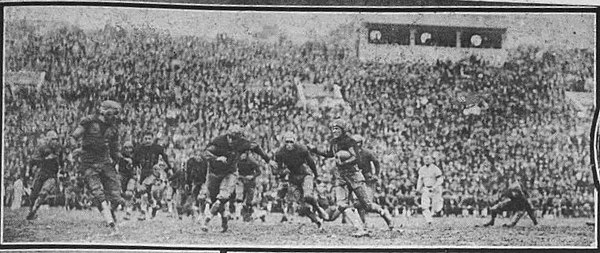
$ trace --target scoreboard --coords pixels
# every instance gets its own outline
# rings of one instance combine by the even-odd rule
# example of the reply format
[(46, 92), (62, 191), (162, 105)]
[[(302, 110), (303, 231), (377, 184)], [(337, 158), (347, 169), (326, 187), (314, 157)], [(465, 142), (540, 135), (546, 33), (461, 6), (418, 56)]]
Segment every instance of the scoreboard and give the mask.
[(447, 47), (470, 48), (479, 48), (502, 49), (504, 35), (506, 32), (506, 28), (489, 28), (467, 27), (437, 26), (377, 23), (366, 23), (365, 26), (367, 30), (368, 43), (375, 44), (381, 44), (427, 46)]
[(501, 65), (507, 59), (508, 53), (503, 47), (506, 37), (506, 28), (480, 27), (433, 25), (379, 23), (374, 23), (364, 22), (361, 28), (356, 46), (356, 53), (358, 58), (364, 61), (395, 62), (400, 62), (409, 60), (426, 61), (446, 60), (457, 61), (473, 56), (479, 57), (494, 65)]

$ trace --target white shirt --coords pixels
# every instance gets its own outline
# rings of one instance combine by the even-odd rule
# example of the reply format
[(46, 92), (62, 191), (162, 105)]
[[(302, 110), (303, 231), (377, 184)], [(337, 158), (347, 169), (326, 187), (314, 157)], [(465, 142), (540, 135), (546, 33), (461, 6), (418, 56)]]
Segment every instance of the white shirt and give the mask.
[(424, 166), (419, 169), (418, 174), (418, 176), (419, 174), (417, 187), (421, 186), (421, 185), (425, 187), (432, 187), (436, 185), (437, 179), (437, 178), (442, 176), (442, 171), (436, 165), (432, 164), (428, 165), (430, 166)]

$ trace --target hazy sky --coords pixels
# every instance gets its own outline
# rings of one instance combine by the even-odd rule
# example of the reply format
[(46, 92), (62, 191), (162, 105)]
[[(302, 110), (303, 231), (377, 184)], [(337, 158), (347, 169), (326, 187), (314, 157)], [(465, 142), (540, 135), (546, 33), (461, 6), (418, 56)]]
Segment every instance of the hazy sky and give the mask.
[(550, 14), (516, 13), (408, 13), (361, 13), (335, 12), (331, 13), (231, 11), (176, 10), (103, 7), (7, 7), (5, 16), (8, 20), (25, 18), (29, 20), (62, 21), (78, 25), (84, 29), (96, 29), (108, 24), (118, 24), (124, 27), (139, 26), (145, 24), (161, 29), (169, 30), (173, 35), (190, 34), (211, 37), (223, 32), (235, 37), (244, 38), (262, 30), (265, 25), (275, 25), (290, 38), (299, 41), (307, 40), (307, 34), (324, 35), (340, 25), (352, 23), (359, 26), (364, 21), (377, 22), (390, 22), (394, 23), (488, 27), (504, 27), (508, 29), (505, 45), (509, 47), (527, 42), (542, 44), (556, 44), (577, 47), (595, 47), (595, 14), (555, 13)]

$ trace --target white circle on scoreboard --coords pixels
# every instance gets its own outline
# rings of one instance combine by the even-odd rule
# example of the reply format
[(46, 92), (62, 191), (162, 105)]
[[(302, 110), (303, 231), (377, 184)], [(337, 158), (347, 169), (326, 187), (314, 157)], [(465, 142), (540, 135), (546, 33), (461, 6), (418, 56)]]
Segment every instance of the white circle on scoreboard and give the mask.
[(377, 30), (372, 30), (369, 35), (370, 39), (374, 41), (376, 40), (380, 40), (382, 36), (381, 32)]
[(421, 43), (424, 44), (428, 42), (432, 37), (431, 33), (427, 32), (423, 33), (422, 33), (420, 37)]
[(482, 42), (482, 37), (480, 35), (474, 34), (476, 35), (471, 36), (471, 39), (470, 40), (473, 46), (480, 46)]

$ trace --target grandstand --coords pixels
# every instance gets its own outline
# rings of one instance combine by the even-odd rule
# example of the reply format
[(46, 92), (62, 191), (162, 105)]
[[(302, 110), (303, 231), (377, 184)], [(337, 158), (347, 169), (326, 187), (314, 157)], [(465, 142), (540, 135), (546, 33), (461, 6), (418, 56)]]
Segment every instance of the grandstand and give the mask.
[[(444, 189), (451, 193), (459, 209), (467, 210), (467, 216), (483, 212), (500, 193), (504, 181), (513, 174), (522, 175), (543, 216), (592, 217), (594, 204), (588, 133), (594, 107), (578, 107), (569, 102), (569, 92), (589, 92), (595, 69), (595, 51), (589, 40), (587, 15), (560, 16), (557, 22), (572, 19), (586, 24), (583, 34), (569, 36), (551, 32), (558, 27), (546, 27), (526, 39), (517, 37), (526, 33), (525, 27), (535, 19), (544, 27), (553, 18), (509, 17), (487, 19), (486, 15), (461, 15), (470, 22), (457, 18), (440, 25), (442, 18), (430, 14), (418, 17), (378, 18), (351, 19), (345, 32), (316, 32), (296, 42), (293, 32), (283, 37), (285, 27), (259, 26), (260, 36), (238, 37), (235, 32), (210, 36), (195, 36), (194, 26), (174, 29), (178, 34), (165, 33), (170, 29), (139, 26), (126, 17), (118, 15), (125, 24), (104, 24), (89, 28), (77, 23), (51, 25), (23, 18), (14, 11), (5, 27), (12, 40), (6, 45), (5, 68), (10, 73), (43, 73), (44, 84), (34, 93), (15, 93), (6, 98), (3, 168), (6, 182), (26, 177), (22, 170), (38, 144), (37, 138), (49, 130), (56, 130), (67, 151), (77, 148), (66, 138), (83, 116), (93, 111), (99, 101), (110, 98), (124, 103), (121, 140), (139, 140), (143, 129), (153, 129), (178, 167), (235, 122), (247, 125), (261, 146), (272, 151), (281, 144), (278, 136), (285, 131), (295, 131), (304, 143), (323, 144), (329, 138), (328, 121), (338, 117), (350, 118), (353, 133), (365, 136), (367, 146), (375, 151), (382, 163), (383, 172), (377, 187), (378, 202), (396, 214), (415, 206), (403, 206), (403, 199), (417, 199), (414, 187), (417, 171), (425, 154), (433, 154), (445, 177)], [(477, 111), (468, 113), (454, 99), (459, 92), (490, 95), (476, 105)], [(272, 196), (275, 190), (274, 175), (262, 174), (260, 197)], [(334, 164), (331, 160), (318, 160), (323, 179), (332, 176)], [(70, 158), (66, 166), (71, 174), (77, 175), (76, 161)], [(347, 36), (339, 44), (333, 43), (331, 34)], [(303, 97), (317, 104), (308, 111)], [(538, 43), (552, 37), (552, 43)], [(333, 181), (323, 180), (330, 188)]]

